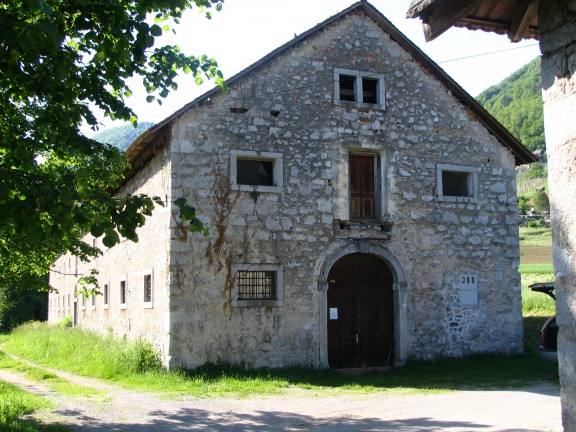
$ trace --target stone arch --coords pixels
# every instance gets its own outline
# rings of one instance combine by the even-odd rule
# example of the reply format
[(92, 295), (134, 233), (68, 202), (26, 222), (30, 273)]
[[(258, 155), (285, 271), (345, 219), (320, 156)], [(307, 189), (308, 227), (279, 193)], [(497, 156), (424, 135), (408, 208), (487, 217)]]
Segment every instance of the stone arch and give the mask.
[(394, 280), (393, 286), (394, 294), (394, 311), (395, 343), (396, 349), (395, 366), (404, 365), (408, 357), (407, 305), (406, 297), (407, 293), (407, 284), (404, 270), (400, 262), (393, 253), (384, 247), (365, 242), (359, 242), (344, 246), (332, 252), (324, 261), (321, 266), (318, 279), (319, 301), (319, 363), (322, 368), (328, 368), (327, 313), (327, 291), (329, 287), (328, 276), (331, 269), (338, 259), (350, 254), (359, 253), (374, 255), (383, 261), (391, 270)]

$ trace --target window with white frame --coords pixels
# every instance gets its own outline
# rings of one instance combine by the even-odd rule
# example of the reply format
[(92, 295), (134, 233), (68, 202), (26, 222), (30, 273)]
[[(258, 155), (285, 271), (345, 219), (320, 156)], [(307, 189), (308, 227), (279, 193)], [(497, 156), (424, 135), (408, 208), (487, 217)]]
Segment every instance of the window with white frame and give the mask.
[(458, 202), (478, 202), (478, 185), (477, 168), (473, 167), (447, 164), (437, 164), (437, 195), (439, 201)]
[(103, 286), (103, 307), (104, 309), (108, 309), (109, 307), (109, 283), (104, 283)]
[(143, 277), (143, 300), (145, 308), (151, 308), (153, 303), (153, 279), (152, 270), (145, 270)]
[(120, 281), (119, 288), (119, 292), (120, 308), (122, 309), (126, 309), (127, 291), (127, 283), (126, 279), (121, 279)]
[(84, 310), (86, 306), (86, 297), (84, 293), (82, 293), (80, 294), (81, 300), (81, 309)]
[(353, 106), (385, 110), (385, 90), (384, 75), (377, 73), (339, 68), (334, 68), (334, 103), (338, 105)]
[(283, 306), (283, 269), (281, 265), (265, 264), (238, 264), (234, 266), (234, 286), (232, 292), (232, 307), (267, 306)]
[(93, 293), (90, 297), (91, 305), (91, 309), (94, 310), (96, 309), (96, 297)]
[(230, 171), (232, 188), (236, 190), (264, 192), (281, 192), (283, 188), (283, 154), (275, 152), (264, 152), (233, 150), (230, 156)]

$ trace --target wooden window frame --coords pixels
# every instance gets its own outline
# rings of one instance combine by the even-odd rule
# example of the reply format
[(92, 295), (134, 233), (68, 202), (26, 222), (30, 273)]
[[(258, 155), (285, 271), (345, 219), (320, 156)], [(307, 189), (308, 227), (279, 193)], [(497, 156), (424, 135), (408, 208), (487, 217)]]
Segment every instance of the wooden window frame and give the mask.
[[(333, 72), (334, 84), (334, 105), (385, 110), (385, 85), (384, 74), (380, 74), (372, 72), (355, 70), (340, 68), (334, 68)], [(364, 83), (366, 80), (376, 82), (376, 88), (374, 96), (377, 101), (374, 103), (364, 102)], [(340, 81), (345, 80), (354, 79), (353, 87), (354, 93), (354, 100), (347, 100), (341, 92), (341, 88)]]

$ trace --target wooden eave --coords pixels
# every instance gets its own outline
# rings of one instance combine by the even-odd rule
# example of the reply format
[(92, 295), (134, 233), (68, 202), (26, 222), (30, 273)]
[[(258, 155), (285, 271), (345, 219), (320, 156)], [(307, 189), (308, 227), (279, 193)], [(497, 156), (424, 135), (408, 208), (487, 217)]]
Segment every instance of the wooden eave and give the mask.
[[(481, 123), (506, 147), (514, 154), (516, 165), (535, 162), (539, 159), (525, 147), (503, 126), (493, 117), (440, 67), (403, 34), (385, 17), (367, 1), (360, 1), (298, 36), (276, 49), (258, 61), (227, 80), (227, 84), (230, 88), (234, 83), (256, 71), (262, 66), (289, 49), (294, 47), (312, 35), (321, 31), (335, 21), (351, 13), (364, 13), (376, 23), (430, 72), (434, 76), (438, 79), (466, 106), (473, 112)], [(220, 93), (220, 87), (215, 87), (184, 106), (139, 136), (128, 148), (125, 153), (132, 167), (126, 171), (123, 180), (119, 188), (125, 184), (157, 153), (158, 149), (167, 144), (170, 127), (175, 119), (191, 108), (211, 103), (211, 98)]]
[(407, 18), (421, 18), (426, 41), (430, 41), (438, 37), (452, 26), (466, 28), (472, 30), (480, 30), (508, 35), (509, 39), (515, 43), (523, 39), (539, 39), (538, 8), (539, 0), (414, 0), (407, 11)]

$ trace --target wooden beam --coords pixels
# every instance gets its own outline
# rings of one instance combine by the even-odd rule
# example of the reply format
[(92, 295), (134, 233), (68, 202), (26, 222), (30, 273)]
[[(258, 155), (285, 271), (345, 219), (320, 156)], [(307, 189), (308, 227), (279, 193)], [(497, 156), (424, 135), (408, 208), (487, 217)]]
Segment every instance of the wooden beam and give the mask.
[(457, 0), (444, 3), (433, 10), (430, 15), (423, 17), (423, 24), (425, 39), (428, 42), (436, 38), (445, 32), (457, 22), (475, 10), (475, 9), (486, 0)]
[(530, 25), (538, 13), (539, 0), (523, 0), (518, 7), (512, 21), (508, 34), (509, 39), (513, 42), (518, 42), (523, 39)]

